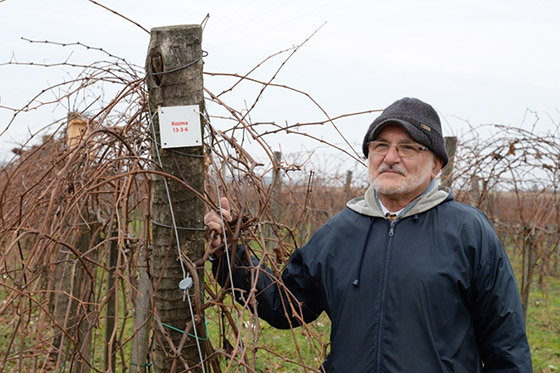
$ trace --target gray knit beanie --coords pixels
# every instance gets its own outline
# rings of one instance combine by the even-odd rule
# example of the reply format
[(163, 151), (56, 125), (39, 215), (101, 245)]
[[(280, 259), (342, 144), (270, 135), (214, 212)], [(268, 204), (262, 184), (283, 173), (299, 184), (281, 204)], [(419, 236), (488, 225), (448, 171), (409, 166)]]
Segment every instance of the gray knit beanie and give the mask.
[(427, 147), (438, 157), (443, 161), (443, 168), (448, 162), (448, 158), (442, 134), (440, 119), (437, 113), (432, 106), (418, 99), (406, 97), (396, 101), (385, 109), (373, 122), (369, 127), (363, 142), (363, 152), (367, 159), (368, 153), (368, 143), (376, 138), (381, 129), (387, 125), (393, 123), (401, 125), (410, 135), (415, 141)]

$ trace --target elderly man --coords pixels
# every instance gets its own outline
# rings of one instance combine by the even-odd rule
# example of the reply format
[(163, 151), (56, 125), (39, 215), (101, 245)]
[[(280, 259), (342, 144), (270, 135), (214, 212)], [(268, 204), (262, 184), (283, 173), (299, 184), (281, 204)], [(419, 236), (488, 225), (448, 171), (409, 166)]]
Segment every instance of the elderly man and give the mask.
[[(282, 281), (288, 292), (273, 283), (270, 274), (262, 272), (257, 282), (257, 315), (276, 327), (285, 328), (312, 321), (324, 310), (331, 319), (331, 351), (320, 369), (332, 372), (532, 372), (531, 360), (516, 282), (505, 251), (484, 214), (472, 207), (456, 202), (448, 189), (438, 185), (436, 177), (448, 161), (438, 115), (430, 105), (413, 98), (403, 98), (390, 105), (369, 127), (363, 142), (363, 152), (368, 159), (370, 186), (364, 196), (349, 201), (347, 207), (318, 230), (307, 244), (294, 252), (282, 274)], [(240, 245), (236, 251), (236, 264), (232, 276), (238, 299), (251, 288), (251, 280), (246, 271), (247, 265), (259, 265), (255, 258), (249, 264)], [(228, 277), (226, 260), (214, 260), (214, 272), (222, 285)], [(222, 224), (216, 211), (204, 217), (211, 230), (222, 233)], [(285, 311), (288, 300), (301, 309), (301, 316)], [(228, 201), (223, 199), (223, 216), (229, 219), (230, 214)], [(222, 243), (221, 234), (215, 234), (211, 243), (216, 248)]]

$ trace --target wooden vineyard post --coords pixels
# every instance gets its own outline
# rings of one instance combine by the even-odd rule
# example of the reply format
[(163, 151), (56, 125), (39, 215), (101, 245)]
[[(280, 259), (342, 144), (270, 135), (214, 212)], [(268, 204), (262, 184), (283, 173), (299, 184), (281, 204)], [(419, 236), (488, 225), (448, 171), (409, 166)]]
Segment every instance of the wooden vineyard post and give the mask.
[[(202, 28), (198, 25), (182, 25), (152, 28), (146, 63), (147, 82), (153, 137), (151, 152), (155, 170), (164, 172), (182, 180), (184, 185), (170, 177), (165, 178), (159, 174), (152, 175), (152, 244), (149, 256), (152, 274), (152, 285), (154, 294), (153, 327), (153, 364), (156, 372), (186, 371), (193, 372), (203, 371), (204, 350), (206, 334), (203, 316), (200, 308), (203, 288), (203, 269), (194, 270), (193, 262), (203, 256), (205, 243), (203, 219), (204, 203), (194, 191), (204, 194), (204, 160), (202, 139), (199, 146), (162, 148), (160, 125), (158, 109), (196, 104), (200, 113), (204, 110), (203, 93)], [(185, 274), (195, 281), (186, 294), (179, 289), (180, 282), (186, 279)], [(178, 249), (184, 259), (179, 258)]]
[[(282, 171), (280, 167), (282, 159), (282, 153), (279, 151), (274, 151), (273, 175), (270, 187), (270, 206), (272, 215), (279, 221), (281, 220), (280, 213), (280, 202), (279, 202), (282, 180)], [(277, 231), (278, 229), (271, 224), (266, 226), (265, 231), (266, 238), (268, 241), (268, 246), (275, 254), (277, 264), (278, 263), (283, 263), (285, 253), (281, 245), (278, 240)]]
[(451, 188), (452, 182), (454, 165), (455, 155), (457, 144), (457, 136), (450, 136), (444, 138), (446, 150), (448, 154), (449, 161), (447, 165), (443, 168), (441, 176), (442, 185)]
[[(53, 277), (53, 285), (51, 303), (51, 310), (56, 327), (53, 333), (52, 351), (49, 358), (59, 367), (67, 365), (72, 372), (86, 373), (90, 371), (91, 346), (93, 325), (88, 317), (90, 313), (94, 296), (92, 291), (93, 279), (85, 274), (93, 270), (92, 266), (87, 269), (85, 263), (95, 263), (97, 259), (97, 251), (92, 249), (99, 234), (100, 225), (96, 222), (91, 202), (89, 201), (79, 208), (80, 222), (85, 220), (86, 224), (77, 224), (73, 217), (66, 217), (66, 228), (72, 231), (70, 241), (77, 251), (72, 252), (59, 245)], [(84, 166), (87, 155), (87, 148), (77, 148), (89, 134), (89, 120), (79, 113), (69, 112), (67, 118), (67, 127), (66, 138), (68, 149), (79, 152), (80, 165)], [(79, 256), (85, 260), (76, 260)]]
[(350, 170), (348, 170), (346, 176), (346, 178), (344, 190), (344, 201), (343, 199), (344, 204), (350, 199), (351, 193), (351, 189), (353, 172)]

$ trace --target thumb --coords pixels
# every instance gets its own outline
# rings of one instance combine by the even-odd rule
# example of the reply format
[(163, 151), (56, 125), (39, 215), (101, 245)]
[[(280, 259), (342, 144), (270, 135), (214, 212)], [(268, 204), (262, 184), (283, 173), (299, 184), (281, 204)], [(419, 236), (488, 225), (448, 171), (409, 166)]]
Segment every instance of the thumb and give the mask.
[(223, 212), (224, 216), (224, 218), (228, 221), (232, 221), (231, 212), (229, 201), (226, 197), (222, 197), (220, 201), (221, 203), (221, 208)]

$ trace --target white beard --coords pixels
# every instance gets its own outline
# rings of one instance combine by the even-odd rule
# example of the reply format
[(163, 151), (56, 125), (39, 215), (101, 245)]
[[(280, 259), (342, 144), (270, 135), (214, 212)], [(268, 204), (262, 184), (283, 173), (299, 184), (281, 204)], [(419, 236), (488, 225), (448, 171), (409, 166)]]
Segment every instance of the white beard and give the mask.
[[(377, 192), (384, 195), (395, 195), (404, 194), (412, 191), (424, 184), (428, 182), (431, 177), (432, 170), (434, 166), (434, 161), (432, 157), (430, 162), (426, 163), (424, 167), (420, 168), (416, 174), (404, 178), (399, 184), (394, 181), (385, 179), (381, 181), (379, 175), (374, 178), (368, 168), (370, 183)], [(379, 167), (377, 171), (382, 172), (386, 170), (393, 170), (404, 176), (410, 175), (403, 167), (398, 165), (389, 166), (383, 162)]]

